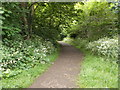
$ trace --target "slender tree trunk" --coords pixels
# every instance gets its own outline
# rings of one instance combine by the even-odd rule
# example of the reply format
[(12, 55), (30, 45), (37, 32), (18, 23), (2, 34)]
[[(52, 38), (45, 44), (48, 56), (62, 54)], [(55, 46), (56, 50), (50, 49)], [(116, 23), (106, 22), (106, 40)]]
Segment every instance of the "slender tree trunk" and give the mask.
[(32, 33), (32, 25), (34, 12), (34, 4), (32, 3), (33, 4), (30, 8), (29, 7), (30, 11), (28, 15), (28, 23), (29, 21), (28, 25), (29, 35), (29, 39)]
[[(28, 23), (27, 18), (27, 14), (25, 13), (24, 12), (22, 18), (21, 16), (22, 23), (22, 27), (23, 31), (22, 29), (22, 34), (26, 34), (24, 33), (27, 32)], [(27, 9), (28, 3), (26, 2), (22, 2), (21, 1), (20, 6), (22, 9)]]

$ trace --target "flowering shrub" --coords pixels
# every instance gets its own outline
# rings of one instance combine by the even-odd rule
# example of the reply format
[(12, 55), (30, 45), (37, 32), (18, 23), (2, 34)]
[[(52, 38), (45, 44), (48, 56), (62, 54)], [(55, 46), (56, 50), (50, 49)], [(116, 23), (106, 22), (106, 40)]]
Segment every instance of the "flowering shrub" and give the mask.
[[(13, 71), (15, 70), (13, 69), (23, 69), (21, 70), (27, 69), (33, 67), (37, 64), (40, 63), (44, 63), (42, 62), (46, 63), (50, 61), (47, 59), (46, 61), (46, 55), (50, 54), (56, 51), (56, 49), (53, 44), (49, 41), (44, 41), (38, 36), (32, 36), (32, 38), (28, 40), (20, 40), (14, 41), (16, 40), (11, 40), (11, 41), (6, 39), (6, 44), (1, 46), (0, 49), (1, 51), (2, 49), (2, 55), (1, 68), (0, 68), (3, 74), (3, 77), (7, 77), (15, 75), (20, 73), (20, 70)], [(7, 46), (8, 45), (10, 46)]]
[(99, 39), (98, 41), (91, 42), (87, 45), (87, 49), (89, 49), (93, 52), (98, 54), (99, 55), (103, 55), (107, 57), (113, 58), (117, 58), (118, 56), (118, 49), (119, 51), (118, 44), (118, 39), (113, 38), (115, 39), (105, 38), (101, 38), (103, 39)]

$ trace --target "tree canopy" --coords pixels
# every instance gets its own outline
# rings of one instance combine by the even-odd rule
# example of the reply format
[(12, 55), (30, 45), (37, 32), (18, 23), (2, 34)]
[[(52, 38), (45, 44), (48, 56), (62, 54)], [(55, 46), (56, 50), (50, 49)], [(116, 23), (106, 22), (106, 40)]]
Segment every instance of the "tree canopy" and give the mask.
[(86, 1), (88, 2), (70, 2), (72, 3), (66, 2), (49, 2), (51, 3), (45, 2), (21, 2), (12, 3), (6, 2), (2, 4), (1, 13), (2, 14), (1, 19), (2, 19), (1, 23), (3, 23), (2, 26), (2, 34), (3, 38), (10, 38), (16, 36), (16, 34), (22, 34), (25, 39), (30, 38), (31, 33), (32, 34), (36, 34), (40, 36), (45, 39), (54, 41), (58, 39), (63, 36), (70, 35), (75, 35), (83, 38), (88, 38), (90, 39), (91, 37), (97, 39), (104, 36), (112, 36), (112, 35), (117, 33), (118, 13), (118, 9), (117, 7), (118, 3), (106, 2), (108, 1), (102, 2), (92, 2)]

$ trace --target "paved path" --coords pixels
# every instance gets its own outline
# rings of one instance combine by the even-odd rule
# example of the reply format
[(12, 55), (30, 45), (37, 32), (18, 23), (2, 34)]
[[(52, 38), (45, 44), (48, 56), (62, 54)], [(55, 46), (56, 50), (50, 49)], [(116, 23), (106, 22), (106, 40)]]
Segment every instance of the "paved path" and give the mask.
[(47, 71), (38, 78), (36, 80), (33, 84), (33, 85), (30, 86), (30, 88), (77, 88), (76, 84), (76, 80), (78, 73), (79, 75), (80, 69), (80, 63), (82, 60), (83, 55), (80, 52), (80, 51), (73, 47), (67, 44), (60, 41), (58, 42), (62, 45), (61, 50), (61, 52), (59, 57), (54, 63), (48, 70), (49, 71)]

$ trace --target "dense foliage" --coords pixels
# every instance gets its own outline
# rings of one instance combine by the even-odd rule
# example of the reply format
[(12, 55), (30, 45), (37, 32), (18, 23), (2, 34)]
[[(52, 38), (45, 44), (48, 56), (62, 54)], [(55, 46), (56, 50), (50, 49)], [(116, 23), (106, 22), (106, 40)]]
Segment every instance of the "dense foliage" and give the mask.
[(43, 63), (49, 63), (49, 62), (48, 58), (47, 60), (45, 59), (47, 55), (49, 55), (57, 50), (58, 46), (56, 40), (60, 39), (60, 37), (62, 29), (68, 27), (68, 22), (72, 21), (71, 17), (73, 13), (72, 10), (74, 10), (74, 3), (49, 3), (29, 2), (16, 2), (12, 3), (8, 2), (4, 2), (6, 3), (2, 3), (2, 7), (0, 8), (2, 16), (0, 17), (2, 26), (2, 34), (1, 32), (2, 38), (2, 45), (0, 49), (2, 50), (1, 53), (2, 57), (1, 64), (1, 69), (3, 73), (3, 77), (5, 78), (8, 77), (21, 73), (21, 70), (28, 69), (35, 66), (36, 64)]
[[(17, 75), (18, 74), (22, 72), (22, 70), (26, 70), (27, 69), (32, 68), (36, 65), (41, 63), (42, 64), (48, 63), (50, 62), (49, 59), (46, 59), (47, 56), (57, 51), (57, 42), (49, 37), (48, 38), (54, 41), (54, 43), (49, 40), (43, 38), (45, 37), (39, 35), (37, 35), (34, 33), (33, 32), (31, 22), (32, 15), (30, 14), (34, 12), (32, 10), (35, 3), (28, 3), (20, 2), (22, 3), (16, 2), (18, 3), (11, 3), (7, 2), (2, 4), (2, 8), (0, 8), (2, 16), (1, 15), (2, 29), (2, 34), (1, 32), (2, 38), (2, 44), (0, 48), (2, 57), (1, 60), (1, 66), (0, 70), (2, 71), (2, 75), (0, 75), (0, 77), (6, 78)], [(40, 30), (39, 33), (41, 32)], [(46, 30), (45, 32), (47, 32)]]
[[(83, 2), (76, 3), (74, 6), (75, 10), (78, 11), (76, 19), (74, 16), (74, 19), (72, 23), (71, 22), (71, 26), (70, 30), (67, 31), (68, 35), (68, 37), (73, 38), (71, 39), (74, 45), (80, 48), (85, 48), (90, 50), (88, 51), (92, 51), (91, 52), (100, 56), (104, 56), (108, 58), (112, 58), (111, 57), (117, 60), (118, 56), (118, 25), (119, 27), (118, 20), (118, 6), (117, 8), (118, 3), (117, 2), (113, 3), (105, 2), (107, 1), (101, 2), (97, 2), (93, 0), (91, 3), (91, 1)], [(114, 38), (115, 37), (117, 38)]]
[(9, 73), (11, 73), (10, 70), (19, 69), (28, 69), (35, 66), (37, 64), (41, 63), (45, 64), (43, 63), (48, 63), (49, 61), (49, 59), (45, 59), (47, 55), (49, 55), (57, 50), (51, 42), (47, 41), (43, 41), (42, 38), (41, 38), (37, 36), (32, 36), (32, 38), (28, 40), (21, 40), (17, 41), (19, 40), (6, 41), (4, 42), (8, 42), (5, 44), (9, 45), (9, 47), (4, 45), (3, 44), (1, 49), (3, 52), (2, 56), (1, 69), (3, 72), (3, 76), (5, 77), (9, 77)]
[(92, 0), (88, 0), (90, 1), (74, 2), (69, 3), (67, 2), (59, 2), (61, 3), (55, 2), (6, 2), (2, 3), (2, 7), (0, 7), (0, 25), (3, 24), (2, 25), (1, 29), (2, 28), (2, 33), (0, 30), (0, 34), (2, 37), (2, 42), (0, 42), (1, 46), (0, 48), (1, 60), (1, 65), (0, 69), (2, 70), (2, 75), (0, 75), (0, 77), (6, 78), (17, 75), (23, 71), (21, 70), (24, 70), (32, 68), (39, 64), (42, 64), (49, 63), (49, 59), (45, 57), (57, 51), (58, 46), (57, 41), (57, 40), (61, 40), (65, 37), (67, 36), (71, 39), (69, 39), (72, 43), (72, 44), (81, 49), (90, 51), (95, 54), (106, 57), (108, 59), (112, 57), (112, 60), (117, 60), (118, 54), (118, 38), (113, 37), (117, 37), (119, 24), (118, 23), (118, 13), (119, 7), (117, 2), (111, 2), (103, 1), (103, 2)]
[(1, 11), (3, 12), (2, 15), (2, 20), (3, 18), (2, 22), (3, 20), (2, 25), (2, 36), (3, 40), (5, 38), (11, 39), (13, 37), (11, 36), (16, 36), (17, 38), (16, 34), (20, 33), (24, 27), (22, 27), (22, 20), (21, 19), (23, 15), (24, 17), (24, 14), (23, 14), (25, 11), (23, 9), (19, 7), (19, 3), (2, 3), (2, 7), (3, 6)]
[(91, 2), (87, 1), (89, 2), (79, 3), (78, 2), (75, 6), (75, 9), (78, 9), (76, 10), (80, 12), (76, 15), (80, 18), (77, 18), (77, 20), (74, 20), (71, 30), (70, 35), (74, 34), (78, 37), (85, 39), (88, 39), (90, 41), (98, 40), (100, 38), (107, 36), (107, 37), (111, 37), (115, 35), (117, 35), (118, 29), (117, 30), (118, 23), (117, 25), (118, 20), (118, 16), (117, 18), (118, 12), (117, 14), (116, 10), (112, 9), (115, 5), (116, 7), (116, 3), (114, 4), (115, 3), (101, 2)]
[[(60, 39), (61, 39), (61, 34), (64, 29), (68, 27), (69, 27), (69, 22), (73, 21), (72, 20), (71, 16), (75, 14), (72, 12), (74, 9), (74, 3), (58, 3), (54, 2), (52, 3), (41, 3), (35, 6), (37, 7), (36, 10), (34, 18), (34, 27), (33, 25), (36, 34), (37, 34), (45, 39), (53, 41)], [(39, 32), (41, 33), (38, 33)]]
[(111, 58), (116, 58), (117, 61), (119, 48), (118, 45), (118, 39), (111, 39), (107, 38), (103, 38), (97, 41), (91, 42), (87, 45), (87, 49), (89, 49), (94, 53), (98, 53), (96, 54), (101, 55)]

